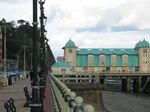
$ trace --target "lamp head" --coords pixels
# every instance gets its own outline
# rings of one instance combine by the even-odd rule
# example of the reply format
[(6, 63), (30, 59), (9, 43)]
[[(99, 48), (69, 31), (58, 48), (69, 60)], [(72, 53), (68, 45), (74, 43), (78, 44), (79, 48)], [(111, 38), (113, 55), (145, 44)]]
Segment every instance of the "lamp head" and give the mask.
[(2, 22), (2, 23), (6, 23), (6, 21), (3, 17)]

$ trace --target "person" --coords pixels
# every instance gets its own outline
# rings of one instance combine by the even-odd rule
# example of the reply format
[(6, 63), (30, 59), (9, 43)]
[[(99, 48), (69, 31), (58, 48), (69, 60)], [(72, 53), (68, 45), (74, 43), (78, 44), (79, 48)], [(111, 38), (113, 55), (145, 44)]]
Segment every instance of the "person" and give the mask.
[(33, 78), (33, 71), (32, 71), (28, 74), (30, 74), (30, 79), (32, 82)]

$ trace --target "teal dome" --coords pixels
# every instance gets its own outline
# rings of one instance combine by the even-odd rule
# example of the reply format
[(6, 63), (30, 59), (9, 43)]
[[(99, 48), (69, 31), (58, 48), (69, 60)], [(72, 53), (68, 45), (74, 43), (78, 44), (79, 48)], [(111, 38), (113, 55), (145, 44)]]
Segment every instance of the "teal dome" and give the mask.
[(141, 39), (135, 46), (135, 48), (136, 50), (140, 48), (141, 44)]
[(144, 48), (149, 48), (150, 46), (149, 42), (144, 39), (142, 40), (144, 41), (140, 41), (135, 45), (135, 49)]
[(75, 44), (71, 39), (66, 43), (65, 48), (76, 48)]
[(147, 48), (150, 47), (149, 42), (144, 39), (141, 43), (140, 45), (142, 45), (139, 47), (143, 48)]

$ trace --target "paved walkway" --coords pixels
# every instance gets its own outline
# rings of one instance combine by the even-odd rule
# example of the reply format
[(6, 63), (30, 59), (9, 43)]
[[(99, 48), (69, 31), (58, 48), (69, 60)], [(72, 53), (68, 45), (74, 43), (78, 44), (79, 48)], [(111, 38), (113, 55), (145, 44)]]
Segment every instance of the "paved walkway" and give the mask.
[(107, 91), (103, 91), (102, 93), (104, 106), (111, 112), (150, 112), (150, 94), (149, 96), (147, 95), (138, 95), (126, 93), (116, 92)]
[(2, 88), (0, 88), (0, 112), (6, 112), (6, 110), (4, 108), (4, 103), (11, 98), (15, 99), (14, 100), (14, 103), (16, 107), (16, 111), (19, 112), (30, 112), (30, 108), (24, 107), (23, 107), (25, 103), (25, 97), (23, 89), (26, 85), (29, 89), (30, 92), (31, 90), (30, 82), (29, 78), (27, 79), (22, 80), (18, 82), (17, 82), (14, 84), (13, 85)]

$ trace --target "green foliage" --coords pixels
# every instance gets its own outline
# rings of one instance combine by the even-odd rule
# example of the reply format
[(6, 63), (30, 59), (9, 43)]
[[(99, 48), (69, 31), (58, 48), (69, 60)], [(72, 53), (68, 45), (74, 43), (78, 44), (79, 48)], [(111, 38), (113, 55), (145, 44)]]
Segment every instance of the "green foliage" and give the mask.
[[(26, 52), (26, 56), (27, 64), (28, 66), (31, 60), (31, 55), (30, 57), (32, 50), (32, 26), (30, 26), (29, 22), (28, 22), (24, 20), (19, 20), (16, 22), (20, 25), (18, 26), (16, 25), (14, 21), (9, 22), (5, 22), (5, 23), (1, 21), (0, 22), (0, 26), (8, 26), (6, 36), (7, 40), (6, 44), (7, 42), (7, 59), (12, 59), (17, 60), (17, 55), (20, 51), (20, 63), (22, 63), (20, 66), (22, 66), (21, 68), (23, 68), (23, 48), (24, 45), (27, 46)], [(4, 30), (2, 27), (2, 34), (4, 34)]]

